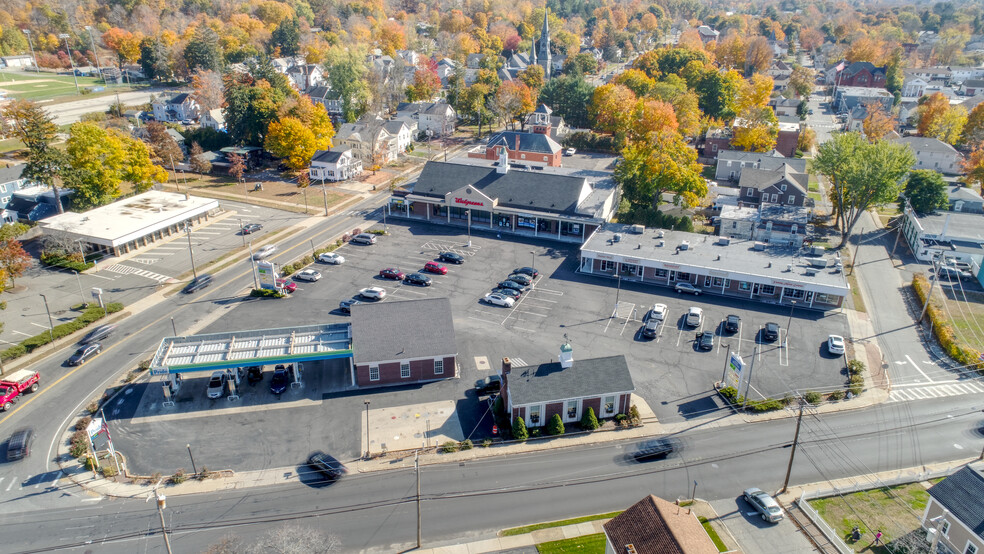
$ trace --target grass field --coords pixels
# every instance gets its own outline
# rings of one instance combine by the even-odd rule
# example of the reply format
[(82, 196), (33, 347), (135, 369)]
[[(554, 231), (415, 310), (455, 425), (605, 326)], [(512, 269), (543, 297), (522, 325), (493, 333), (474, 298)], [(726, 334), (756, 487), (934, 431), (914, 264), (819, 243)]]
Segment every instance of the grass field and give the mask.
[(623, 512), (619, 511), (602, 514), (598, 514), (565, 520), (535, 524), (526, 526), (508, 529), (501, 532), (501, 536), (512, 536), (525, 534), (542, 529), (559, 527), (604, 519), (611, 519)]
[(857, 552), (868, 552), (874, 554), (886, 554), (890, 552), (888, 546), (880, 546), (868, 547), (874, 536), (875, 531), (879, 529), (884, 533), (883, 541), (889, 546), (894, 538), (918, 528), (920, 524), (920, 518), (930, 495), (920, 483), (910, 484), (858, 492), (838, 497), (810, 500), (810, 505), (846, 540), (855, 524), (865, 533), (857, 543), (847, 543)]
[(940, 287), (936, 287), (934, 291), (934, 302), (942, 308), (943, 313), (949, 315), (958, 341), (968, 348), (980, 348), (979, 338), (984, 332), (984, 294), (978, 292), (961, 289), (961, 283), (955, 281), (950, 289), (944, 290)]
[[(0, 72), (0, 90), (6, 91), (8, 96), (13, 99), (26, 99), (37, 100), (50, 99), (58, 97), (77, 94), (74, 79), (71, 75), (59, 75), (42, 73), (38, 74), (23, 72)], [(79, 88), (89, 88), (97, 86), (105, 86), (102, 79), (87, 77), (78, 77)]]
[(536, 547), (539, 554), (549, 554), (580, 553), (603, 554), (606, 548), (606, 539), (603, 533), (594, 534), (538, 544)]

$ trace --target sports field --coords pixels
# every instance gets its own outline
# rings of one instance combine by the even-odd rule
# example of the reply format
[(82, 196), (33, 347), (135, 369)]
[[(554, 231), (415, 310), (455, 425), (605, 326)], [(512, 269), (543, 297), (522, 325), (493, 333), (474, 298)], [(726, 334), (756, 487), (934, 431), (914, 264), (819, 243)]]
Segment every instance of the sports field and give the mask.
[[(9, 98), (16, 99), (46, 100), (64, 96), (73, 96), (77, 94), (74, 80), (71, 75), (35, 74), (24, 72), (0, 72), (0, 89), (6, 93)], [(78, 77), (79, 88), (90, 88), (94, 86), (105, 86), (101, 79), (89, 77)]]

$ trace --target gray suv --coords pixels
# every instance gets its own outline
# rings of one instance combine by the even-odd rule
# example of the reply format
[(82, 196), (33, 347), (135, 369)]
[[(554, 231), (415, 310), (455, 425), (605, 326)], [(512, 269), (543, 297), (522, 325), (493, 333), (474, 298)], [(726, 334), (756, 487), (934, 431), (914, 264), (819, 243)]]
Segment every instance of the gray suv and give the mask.
[(743, 497), (761, 516), (764, 521), (772, 523), (776, 523), (782, 520), (784, 516), (782, 510), (774, 498), (767, 493), (758, 488), (753, 487), (743, 491)]

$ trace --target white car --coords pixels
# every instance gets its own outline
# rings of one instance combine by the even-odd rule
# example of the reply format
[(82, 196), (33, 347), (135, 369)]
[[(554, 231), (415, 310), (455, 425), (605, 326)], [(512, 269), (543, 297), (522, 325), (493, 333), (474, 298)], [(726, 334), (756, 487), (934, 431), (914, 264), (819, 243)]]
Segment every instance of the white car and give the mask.
[(576, 153), (576, 149), (574, 148), (567, 148), (565, 152), (565, 155), (568, 156), (572, 156)]
[(385, 298), (386, 294), (386, 290), (380, 287), (367, 287), (369, 288), (364, 288), (359, 291), (358, 296), (368, 299), (377, 300), (381, 300)]
[(658, 321), (664, 321), (666, 317), (668, 308), (665, 304), (658, 303), (653, 305), (653, 306), (649, 312), (649, 318), (654, 319)]
[(277, 247), (274, 245), (266, 245), (261, 248), (253, 254), (253, 260), (261, 260), (271, 255), (277, 251)]
[(226, 373), (223, 371), (214, 371), (212, 374), (208, 382), (206, 393), (209, 399), (216, 399), (221, 397), (224, 391), (226, 380)]
[(345, 259), (344, 257), (336, 253), (332, 252), (327, 252), (319, 255), (318, 258), (320, 262), (337, 265), (344, 263)]
[(845, 354), (845, 341), (843, 337), (838, 335), (829, 335), (827, 342), (827, 347), (828, 351), (832, 354), (836, 354), (841, 355)]
[(317, 281), (321, 279), (322, 275), (319, 271), (312, 269), (306, 269), (294, 275), (293, 277), (295, 280), (299, 280), (313, 282)]
[(702, 309), (698, 307), (692, 307), (687, 311), (685, 322), (687, 326), (694, 327), (699, 327), (702, 322)]
[(496, 293), (489, 293), (482, 299), (488, 303), (494, 305), (506, 307), (512, 307), (516, 301), (512, 298)]

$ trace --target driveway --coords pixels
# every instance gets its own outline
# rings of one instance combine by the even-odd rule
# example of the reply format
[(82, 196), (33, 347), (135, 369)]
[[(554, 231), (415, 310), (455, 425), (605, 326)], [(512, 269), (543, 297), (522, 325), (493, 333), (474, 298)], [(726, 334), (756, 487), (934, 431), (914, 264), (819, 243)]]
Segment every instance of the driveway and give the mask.
[(758, 513), (740, 495), (740, 491), (737, 491), (736, 497), (709, 502), (721, 520), (737, 541), (743, 552), (756, 553), (781, 552), (785, 554), (811, 554), (817, 551), (788, 518), (776, 524), (768, 523), (762, 520)]

